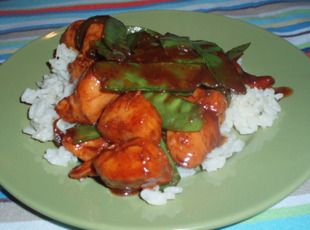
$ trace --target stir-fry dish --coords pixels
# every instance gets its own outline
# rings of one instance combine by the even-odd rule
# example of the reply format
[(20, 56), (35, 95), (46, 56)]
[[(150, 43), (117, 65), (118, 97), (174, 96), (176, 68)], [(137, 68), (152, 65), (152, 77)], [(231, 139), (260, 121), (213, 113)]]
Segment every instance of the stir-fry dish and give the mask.
[(226, 142), (228, 138), (219, 130), (225, 118), (225, 113), (230, 103), (232, 95), (244, 95), (248, 88), (266, 89), (271, 88), (285, 96), (291, 92), (287, 87), (272, 88), (275, 82), (271, 76), (255, 76), (244, 71), (237, 61), (251, 43), (244, 44), (225, 52), (217, 43), (201, 40), (192, 40), (188, 37), (168, 33), (162, 34), (147, 28), (127, 26), (112, 16), (97, 16), (74, 22), (62, 34), (60, 42), (78, 53), (76, 59), (68, 65), (71, 83), (76, 85), (72, 93), (58, 102), (55, 109), (60, 119), (75, 125), (64, 132), (58, 128), (55, 120), (54, 131), (56, 145), (64, 147), (79, 159), (79, 164), (70, 171), (69, 176), (74, 179), (80, 179), (88, 177), (98, 177), (114, 194), (125, 195), (135, 194), (143, 189), (159, 186), (162, 188), (178, 184), (180, 177), (177, 168), (198, 169), (209, 153)]

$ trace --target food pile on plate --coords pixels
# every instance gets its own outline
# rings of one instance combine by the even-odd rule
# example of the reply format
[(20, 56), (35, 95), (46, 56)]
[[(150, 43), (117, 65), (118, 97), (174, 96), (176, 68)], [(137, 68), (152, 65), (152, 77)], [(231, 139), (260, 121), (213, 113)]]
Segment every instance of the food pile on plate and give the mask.
[(44, 156), (51, 164), (66, 165), (71, 161), (79, 163), (69, 172), (69, 177), (79, 180), (88, 177), (98, 177), (107, 188), (117, 195), (129, 195), (137, 193), (150, 204), (163, 204), (183, 190), (178, 184), (181, 178), (202, 171), (213, 171), (224, 166), (226, 159), (243, 148), (244, 144), (234, 133), (247, 134), (254, 133), (258, 128), (271, 126), (280, 111), (279, 100), (289, 92), (287, 88), (273, 88), (274, 80), (271, 76), (255, 76), (244, 71), (238, 61), (250, 44), (244, 44), (225, 52), (217, 43), (201, 40), (192, 40), (188, 37), (168, 33), (162, 34), (151, 29), (134, 26), (127, 26), (114, 17), (104, 15), (74, 22), (63, 33), (54, 58), (49, 61), (51, 70), (38, 84), (39, 88), (35, 90), (27, 89), (22, 96), (22, 101), (31, 104), (28, 115), (32, 124), (23, 131), (39, 141), (54, 141), (58, 149), (48, 149)]

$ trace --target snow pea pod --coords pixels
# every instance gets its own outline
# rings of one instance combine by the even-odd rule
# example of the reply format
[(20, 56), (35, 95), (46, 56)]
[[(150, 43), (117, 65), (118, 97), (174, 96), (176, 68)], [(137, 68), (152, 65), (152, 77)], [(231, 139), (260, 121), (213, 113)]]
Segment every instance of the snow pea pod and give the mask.
[(185, 100), (177, 96), (167, 93), (145, 92), (144, 97), (150, 101), (159, 113), (162, 119), (162, 127), (167, 130), (182, 131), (186, 132), (199, 131), (202, 127), (203, 123), (202, 116), (202, 108), (198, 105)]
[(96, 63), (93, 68), (95, 76), (101, 81), (102, 89), (105, 90), (122, 92), (139, 90), (144, 91), (161, 91), (183, 93), (191, 93), (199, 86), (203, 84), (212, 87), (217, 87), (217, 82), (214, 78), (205, 64), (187, 64), (163, 62), (157, 63), (122, 63), (102, 61)]

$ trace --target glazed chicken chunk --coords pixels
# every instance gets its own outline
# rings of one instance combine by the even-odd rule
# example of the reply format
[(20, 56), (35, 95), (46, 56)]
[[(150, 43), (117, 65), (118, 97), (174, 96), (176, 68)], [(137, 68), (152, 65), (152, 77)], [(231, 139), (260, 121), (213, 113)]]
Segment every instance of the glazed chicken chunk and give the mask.
[(139, 92), (134, 92), (132, 93), (126, 93), (121, 96), (115, 101), (107, 106), (107, 107), (103, 112), (97, 124), (97, 128), (103, 137), (107, 138), (110, 142), (116, 143), (125, 142), (135, 138), (142, 138), (151, 140), (155, 142), (155, 143), (159, 143), (161, 138), (161, 127), (162, 123), (161, 118), (157, 111), (151, 103)]
[(101, 114), (103, 109), (112, 101), (118, 97), (118, 93), (106, 92), (102, 91), (100, 82), (93, 73), (92, 68), (89, 68), (86, 74), (79, 81), (73, 94), (65, 98), (58, 103), (56, 107), (56, 111), (60, 117), (69, 122), (76, 122), (84, 124), (92, 124), (96, 123)]
[(172, 175), (172, 169), (165, 154), (157, 144), (147, 139), (138, 138), (127, 142), (114, 149), (102, 152), (93, 162), (93, 167), (104, 183), (116, 193), (125, 194), (135, 193), (143, 188), (152, 187), (156, 185), (168, 183), (171, 179)]

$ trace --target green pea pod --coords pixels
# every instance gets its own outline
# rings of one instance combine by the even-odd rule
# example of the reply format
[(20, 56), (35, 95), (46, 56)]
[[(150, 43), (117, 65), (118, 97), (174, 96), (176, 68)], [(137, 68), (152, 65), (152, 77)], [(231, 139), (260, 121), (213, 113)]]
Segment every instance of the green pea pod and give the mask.
[(249, 47), (251, 43), (246, 43), (244, 44), (243, 44), (239, 46), (235, 47), (228, 51), (226, 53), (229, 59), (233, 61), (237, 61), (243, 54), (245, 50)]
[(205, 62), (213, 76), (218, 84), (218, 86), (230, 89), (234, 92), (239, 93), (245, 93), (246, 89), (244, 84), (242, 75), (238, 73), (238, 72), (232, 61), (229, 58), (223, 51), (213, 50), (215, 49), (210, 49), (198, 44), (195, 44), (195, 50), (204, 58)]
[(203, 124), (202, 115), (202, 110), (200, 106), (196, 104), (187, 101), (181, 98), (171, 94), (167, 93), (145, 92), (144, 94), (145, 98), (149, 100), (158, 111), (162, 119), (162, 126), (164, 129), (176, 131), (192, 132), (201, 130)]
[(217, 83), (205, 64), (191, 64), (169, 63), (122, 63), (102, 61), (96, 63), (93, 68), (95, 76), (101, 81), (103, 90), (106, 90), (122, 92), (139, 90), (144, 91), (162, 91), (182, 93), (192, 93), (196, 88), (202, 84), (208, 85), (210, 87), (216, 87)]
[(160, 188), (162, 190), (166, 187), (173, 186), (177, 185), (179, 182), (181, 178), (179, 173), (177, 169), (175, 161), (173, 160), (168, 149), (167, 148), (166, 143), (162, 140), (161, 139), (160, 145), (162, 149), (166, 155), (167, 158), (169, 162), (172, 167), (173, 171), (173, 173), (171, 181), (167, 184), (161, 185)]

